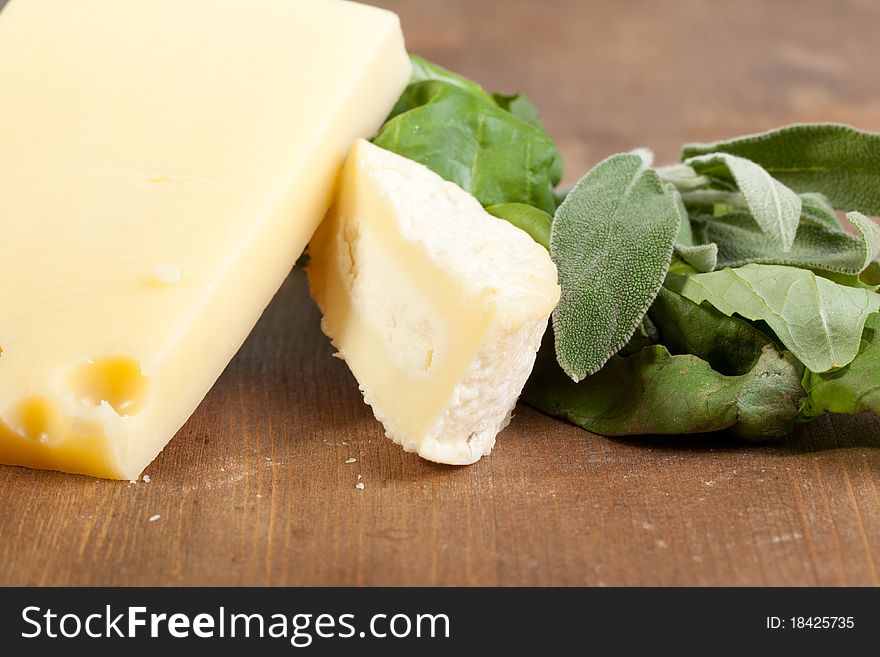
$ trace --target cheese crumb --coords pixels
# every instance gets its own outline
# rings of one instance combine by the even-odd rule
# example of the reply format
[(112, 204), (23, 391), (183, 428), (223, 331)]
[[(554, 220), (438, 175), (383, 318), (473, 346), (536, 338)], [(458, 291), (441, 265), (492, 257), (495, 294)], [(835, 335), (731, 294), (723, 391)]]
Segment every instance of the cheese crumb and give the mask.
[(149, 475), (145, 474), (144, 473), (143, 478), (144, 483), (150, 483), (151, 479), (151, 478)]
[(358, 482), (355, 487), (360, 490), (364, 490), (365, 486), (366, 485), (362, 482)]
[(154, 269), (154, 275), (158, 282), (167, 285), (174, 285), (180, 282), (181, 278), (181, 271), (179, 267), (172, 265), (157, 265)]
[(357, 460), (357, 459), (353, 457), (352, 457), (343, 462), (346, 464), (352, 464), (358, 461)]
[(151, 516), (150, 516), (148, 520), (150, 523), (158, 521), (161, 517), (161, 515), (159, 514), (155, 514)]
[(362, 479), (362, 475), (360, 474), (358, 474), (357, 477), (358, 480), (361, 480)]

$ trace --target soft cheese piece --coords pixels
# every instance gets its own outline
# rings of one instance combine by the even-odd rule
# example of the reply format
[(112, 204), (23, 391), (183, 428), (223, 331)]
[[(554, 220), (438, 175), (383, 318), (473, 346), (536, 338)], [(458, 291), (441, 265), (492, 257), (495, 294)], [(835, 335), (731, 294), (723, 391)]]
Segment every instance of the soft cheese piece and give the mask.
[(471, 464), (492, 450), (497, 433), (503, 429), (532, 368), (548, 318), (560, 297), (556, 269), (545, 250), (519, 229), (486, 213), (475, 198), (421, 165), (359, 139), (348, 158), (336, 202), (309, 245), (310, 263), (308, 269), (311, 291), (324, 315), (322, 326), (357, 378), (366, 400), (392, 440), (427, 459), (448, 464)]
[(0, 413), (0, 462), (124, 479), (136, 477), (184, 423), (247, 336), (330, 205), (334, 183), (354, 138), (375, 132), (408, 81), (409, 65), (396, 16), (380, 9), (329, 0), (12, 0), (0, 15)]

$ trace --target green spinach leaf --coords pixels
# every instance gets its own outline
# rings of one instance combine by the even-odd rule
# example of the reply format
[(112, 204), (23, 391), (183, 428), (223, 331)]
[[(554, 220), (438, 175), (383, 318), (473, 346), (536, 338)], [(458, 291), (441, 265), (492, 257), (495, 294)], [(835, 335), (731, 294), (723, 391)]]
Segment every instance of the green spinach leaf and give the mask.
[(523, 94), (519, 93), (510, 95), (497, 93), (493, 93), (492, 97), (497, 105), (521, 119), (542, 129), (544, 128), (539, 112), (532, 102)]
[(488, 206), (486, 210), (489, 214), (505, 220), (529, 234), (536, 243), (543, 245), (549, 252), (549, 245), (552, 217), (547, 213), (532, 206), (520, 203), (507, 203)]
[(750, 369), (742, 375), (726, 376), (712, 369), (707, 362), (693, 355), (672, 355), (661, 345), (648, 346), (627, 358), (615, 356), (598, 372), (577, 384), (564, 375), (553, 358), (552, 346), (548, 341), (539, 354), (535, 369), (523, 393), (523, 401), (542, 412), (565, 419), (582, 428), (601, 435), (670, 434), (701, 433), (731, 428), (742, 437), (754, 440), (764, 440), (784, 435), (791, 430), (804, 393), (800, 383), (802, 368), (790, 353), (781, 353), (771, 345), (764, 347)]
[(495, 99), (477, 83), (463, 76), (431, 62), (417, 55), (410, 55), (412, 71), (410, 80), (410, 84), (426, 81), (439, 81), (450, 84), (494, 104)]
[(673, 354), (692, 354), (708, 362), (713, 369), (725, 375), (741, 375), (750, 371), (765, 347), (776, 343), (747, 321), (734, 316), (727, 316), (707, 304), (698, 304), (664, 287), (660, 291), (648, 313), (658, 331), (660, 341)]
[(556, 207), (554, 189), (562, 174), (561, 156), (554, 143), (541, 129), (500, 108), (491, 100), (449, 82), (438, 80), (425, 80), (408, 85), (393, 111), (391, 117), (373, 140), (379, 146), (421, 163), (471, 193), (485, 206), (504, 203), (525, 203), (552, 214)]
[(495, 104), (499, 107), (525, 121), (543, 129), (543, 125), (538, 110), (534, 105), (524, 94), (518, 93), (514, 94), (492, 93), (487, 92), (482, 86), (472, 80), (429, 61), (417, 55), (410, 55), (412, 70), (410, 84), (424, 81), (435, 80), (449, 83)]
[(617, 355), (622, 356), (628, 356), (633, 354), (645, 347), (657, 343), (659, 338), (659, 334), (656, 326), (647, 313), (643, 318), (633, 335), (624, 347), (619, 350)]

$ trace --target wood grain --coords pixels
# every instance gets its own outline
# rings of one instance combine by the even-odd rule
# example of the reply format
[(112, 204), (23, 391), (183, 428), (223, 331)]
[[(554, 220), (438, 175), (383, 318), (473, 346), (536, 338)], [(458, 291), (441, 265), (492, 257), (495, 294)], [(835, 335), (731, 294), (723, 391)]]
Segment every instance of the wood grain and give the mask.
[[(0, 584), (83, 585), (879, 585), (880, 574), (880, 422), (872, 417), (822, 419), (772, 447), (746, 445), (726, 435), (609, 441), (521, 407), (492, 455), (468, 469), (438, 466), (404, 453), (384, 438), (343, 363), (333, 358), (298, 270), (283, 287), (248, 341), (187, 425), (147, 471), (152, 481), (135, 485), (0, 466)], [(837, 120), (880, 131), (880, 89), (874, 44), (880, 6), (872, 2), (648, 2), (403, 0), (381, 3), (400, 12), (410, 48), (501, 90), (525, 90), (537, 101), (567, 160), (569, 181), (613, 151), (649, 145), (662, 160), (674, 158), (681, 142), (724, 137), (794, 121)]]

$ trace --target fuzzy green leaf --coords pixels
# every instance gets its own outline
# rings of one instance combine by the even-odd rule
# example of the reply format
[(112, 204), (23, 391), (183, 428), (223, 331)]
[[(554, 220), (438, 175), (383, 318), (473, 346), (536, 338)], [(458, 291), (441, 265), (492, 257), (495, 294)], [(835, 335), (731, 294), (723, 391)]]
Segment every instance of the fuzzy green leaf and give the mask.
[(853, 211), (846, 214), (847, 220), (856, 228), (859, 233), (861, 238), (861, 242), (864, 246), (864, 266), (860, 269), (860, 273), (865, 271), (874, 261), (880, 248), (880, 226), (860, 212)]
[(692, 266), (699, 272), (712, 272), (718, 265), (718, 248), (716, 244), (711, 243), (689, 246), (678, 244), (675, 245), (675, 252), (677, 256)]
[(749, 264), (739, 268), (693, 275), (685, 280), (680, 293), (696, 303), (708, 302), (726, 315), (738, 314), (748, 319), (765, 321), (784, 345), (809, 369), (817, 373), (845, 366), (857, 355), (863, 327), (869, 314), (880, 309), (880, 295), (864, 289), (839, 285), (808, 270), (776, 265)]
[(799, 196), (775, 179), (766, 171), (756, 164), (746, 159), (724, 153), (712, 153), (702, 156), (689, 158), (685, 163), (693, 167), (695, 171), (701, 174), (723, 179), (728, 178), (733, 180), (745, 199), (750, 212), (758, 224), (772, 241), (785, 251), (791, 248), (800, 219), (802, 202)]
[(656, 172), (663, 182), (667, 182), (673, 184), (679, 192), (691, 191), (702, 188), (710, 184), (710, 179), (705, 176), (697, 174), (695, 170), (690, 166), (680, 163), (674, 164), (656, 168)]
[(705, 222), (705, 238), (718, 245), (718, 267), (737, 267), (750, 263), (787, 265), (847, 274), (857, 275), (867, 268), (874, 258), (880, 245), (880, 230), (873, 221), (858, 213), (851, 213), (848, 217), (861, 235), (857, 237), (827, 223), (802, 220), (791, 249), (785, 252), (769, 241), (755, 220), (747, 213), (730, 213), (720, 216), (698, 219)]
[(444, 178), (455, 183), (472, 194), (485, 206), (503, 203), (526, 203), (552, 214), (556, 208), (554, 189), (562, 173), (561, 157), (554, 143), (540, 128), (519, 118), (499, 107), (492, 100), (466, 90), (459, 85), (439, 80), (428, 80), (410, 84), (402, 95), (388, 120), (374, 139), (376, 145), (423, 164)]
[(816, 224), (820, 224), (831, 229), (843, 230), (843, 226), (839, 220), (833, 207), (824, 195), (816, 193), (802, 193), (800, 195), (802, 202), (802, 209), (801, 220)]
[(615, 356), (598, 372), (577, 383), (567, 378), (553, 360), (551, 347), (548, 343), (539, 353), (535, 369), (523, 393), (523, 401), (547, 414), (563, 418), (589, 431), (610, 436), (701, 433), (731, 428), (745, 439), (764, 440), (784, 435), (791, 430), (804, 393), (800, 383), (802, 367), (789, 352), (782, 354), (771, 345), (764, 347), (750, 371), (738, 376), (726, 376), (712, 369), (707, 362), (693, 355), (671, 355), (662, 345), (649, 346), (626, 358)]
[[(677, 189), (669, 190), (675, 199), (680, 219), (679, 228), (674, 247), (674, 251), (676, 256), (701, 272), (709, 272), (714, 270), (717, 265), (718, 250), (717, 245), (710, 243), (697, 243), (695, 240), (690, 219), (681, 196)], [(686, 165), (677, 165), (689, 169)]]
[(549, 251), (549, 245), (552, 217), (545, 212), (529, 205), (518, 203), (508, 203), (488, 206), (486, 210), (489, 214), (505, 220), (529, 234), (535, 242), (542, 245)]
[(870, 411), (880, 415), (880, 314), (871, 314), (866, 322), (859, 349), (859, 353), (849, 365), (833, 372), (823, 373), (806, 372), (803, 379), (803, 386), (806, 391), (807, 396), (800, 413), (800, 419), (810, 419), (826, 413), (840, 413), (855, 414)]
[(569, 376), (576, 381), (599, 370), (606, 361), (629, 341), (663, 282), (671, 259), (673, 244), (679, 228), (679, 217), (676, 200), (651, 169), (646, 154), (616, 154), (600, 163), (576, 184), (557, 211), (551, 230), (551, 256), (558, 267), (562, 297), (552, 316), (558, 362)]
[(836, 209), (857, 210), (869, 215), (880, 215), (880, 134), (862, 131), (849, 126), (837, 124), (801, 124), (767, 132), (714, 143), (686, 145), (682, 152), (682, 160), (709, 153), (724, 152), (748, 159), (760, 165), (779, 181), (798, 192), (818, 192), (826, 195)]

